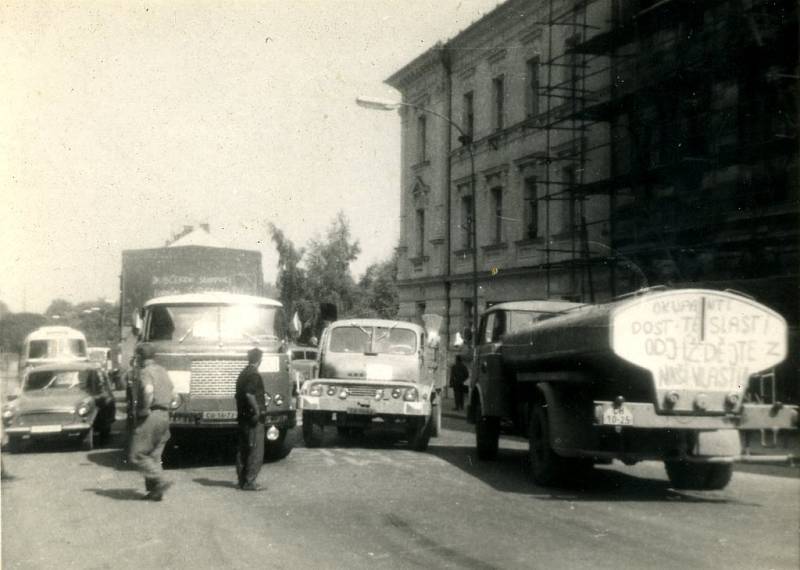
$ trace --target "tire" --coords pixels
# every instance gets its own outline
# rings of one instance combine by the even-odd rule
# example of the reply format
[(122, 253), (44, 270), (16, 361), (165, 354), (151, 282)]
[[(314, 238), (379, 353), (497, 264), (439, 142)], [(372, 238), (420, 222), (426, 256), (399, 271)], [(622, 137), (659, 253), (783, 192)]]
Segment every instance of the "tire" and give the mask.
[(432, 423), (429, 418), (420, 418), (414, 420), (408, 431), (408, 444), (410, 449), (415, 451), (422, 452), (427, 450), (432, 430)]
[(530, 418), (528, 434), (529, 438), (529, 457), (531, 477), (537, 484), (545, 486), (553, 486), (564, 482), (565, 476), (568, 472), (566, 460), (555, 453), (550, 444), (550, 435), (549, 418), (546, 407), (541, 404), (535, 404)]
[(442, 427), (442, 409), (440, 404), (437, 400), (437, 402), (433, 407), (431, 420), (432, 424), (431, 431), (431, 437), (439, 437), (441, 433)]
[(319, 447), (322, 443), (324, 427), (321, 423), (317, 422), (314, 416), (311, 412), (305, 411), (303, 413), (303, 423), (302, 427), (303, 439), (306, 446), (310, 448)]
[(90, 451), (94, 449), (94, 428), (90, 427), (86, 434), (84, 436), (81, 441), (81, 449), (85, 451)]
[(483, 416), (481, 403), (477, 399), (473, 407), (475, 420), (476, 447), (477, 459), (485, 461), (492, 460), (497, 457), (499, 445), (500, 425), (499, 417)]
[(280, 434), (277, 440), (273, 441), (265, 441), (264, 452), (264, 458), (265, 462), (272, 462), (284, 459), (291, 453), (294, 444), (293, 437), (288, 433), (288, 429), (284, 428), (280, 430)]
[(732, 478), (733, 464), (699, 463), (680, 461), (665, 461), (665, 469), (674, 489), (689, 490), (719, 490), (725, 488)]

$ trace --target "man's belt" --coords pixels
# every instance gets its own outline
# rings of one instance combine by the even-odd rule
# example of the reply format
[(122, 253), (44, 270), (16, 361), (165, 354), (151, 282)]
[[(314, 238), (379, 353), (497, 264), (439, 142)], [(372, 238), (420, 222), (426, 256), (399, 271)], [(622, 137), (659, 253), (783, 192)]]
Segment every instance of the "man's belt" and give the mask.
[(154, 405), (150, 407), (150, 410), (155, 410), (168, 411), (169, 408), (166, 406), (158, 405)]

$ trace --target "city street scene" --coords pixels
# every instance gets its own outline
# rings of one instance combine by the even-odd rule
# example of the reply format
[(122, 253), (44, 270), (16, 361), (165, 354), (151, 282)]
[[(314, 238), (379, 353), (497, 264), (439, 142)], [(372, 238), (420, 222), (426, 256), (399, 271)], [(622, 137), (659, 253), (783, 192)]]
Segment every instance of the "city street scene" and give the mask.
[(0, 209), (0, 567), (7, 569), (425, 568), (514, 569), (690, 568), (791, 569), (800, 568), (800, 145), (800, 13), (796, 0), (537, 0), (168, 2), (136, 3), (11, 1), (0, 7), (0, 60), (10, 79), (0, 87), (2, 146)]

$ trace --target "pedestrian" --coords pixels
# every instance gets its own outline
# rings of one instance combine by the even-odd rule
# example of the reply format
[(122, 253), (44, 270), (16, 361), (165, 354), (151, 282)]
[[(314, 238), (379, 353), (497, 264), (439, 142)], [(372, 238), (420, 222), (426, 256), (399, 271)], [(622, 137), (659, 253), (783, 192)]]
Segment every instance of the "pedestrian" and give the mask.
[(450, 384), (453, 388), (455, 404), (455, 410), (464, 410), (464, 397), (468, 389), (465, 383), (469, 377), (469, 370), (463, 362), (461, 355), (455, 355), (455, 361), (450, 372)]
[(262, 357), (262, 351), (256, 347), (247, 352), (248, 364), (242, 371), (237, 378), (235, 395), (236, 399), (238, 428), (236, 466), (239, 489), (247, 491), (259, 491), (264, 489), (256, 482), (263, 462), (266, 410), (266, 397), (263, 382), (258, 370)]
[(130, 461), (143, 473), (147, 494), (142, 498), (153, 501), (161, 501), (165, 492), (172, 484), (163, 477), (163, 470), (161, 462), (163, 451), (170, 437), (169, 424), (169, 407), (173, 397), (174, 388), (166, 370), (154, 362), (155, 350), (151, 344), (143, 343), (136, 347), (137, 362), (139, 369), (134, 376), (135, 416), (135, 425), (130, 450)]

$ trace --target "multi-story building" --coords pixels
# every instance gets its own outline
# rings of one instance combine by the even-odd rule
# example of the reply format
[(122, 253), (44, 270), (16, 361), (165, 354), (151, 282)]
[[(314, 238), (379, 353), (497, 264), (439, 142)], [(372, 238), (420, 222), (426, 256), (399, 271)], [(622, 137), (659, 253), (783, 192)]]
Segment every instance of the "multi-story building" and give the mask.
[(430, 49), (391, 76), (386, 82), (403, 93), (400, 274), (400, 315), (412, 318), (429, 311), (445, 315), (448, 335), (470, 327), (476, 279), (478, 310), (500, 301), (552, 298), (598, 301), (645, 286), (694, 283), (734, 287), (756, 295), (796, 321), (798, 292), (798, 93), (798, 13), (796, 1), (727, 0), (508, 0), (453, 38)]

